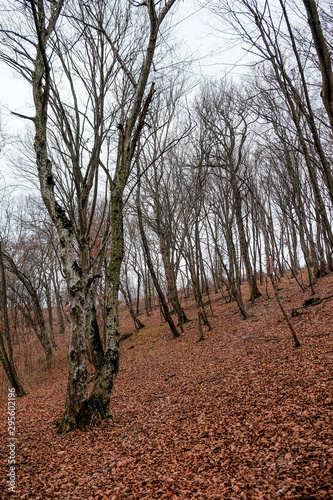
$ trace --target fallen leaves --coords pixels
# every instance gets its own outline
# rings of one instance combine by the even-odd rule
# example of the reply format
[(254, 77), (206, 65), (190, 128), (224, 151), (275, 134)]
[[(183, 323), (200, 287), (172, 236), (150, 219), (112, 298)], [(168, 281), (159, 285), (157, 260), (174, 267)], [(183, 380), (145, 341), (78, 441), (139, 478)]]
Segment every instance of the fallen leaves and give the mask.
[[(159, 326), (158, 313), (147, 322), (147, 329), (122, 342), (121, 368), (111, 400), (112, 418), (95, 427), (61, 436), (55, 434), (55, 422), (61, 417), (66, 393), (66, 373), (54, 368), (50, 377), (31, 385), (28, 396), (17, 401), (17, 427), (19, 433), (17, 447), (17, 493), (9, 495), (12, 499), (107, 500), (199, 499), (216, 500), (322, 499), (333, 500), (333, 444), (332, 415), (333, 388), (332, 371), (333, 335), (329, 335), (333, 313), (327, 301), (308, 314), (293, 319), (302, 343), (301, 350), (294, 350), (286, 326), (274, 301), (260, 297), (252, 308), (250, 321), (240, 320), (235, 304), (214, 303), (213, 331), (206, 334), (206, 342), (196, 343), (197, 333), (192, 323), (186, 325), (184, 335), (173, 340), (167, 328)], [(304, 296), (295, 285), (288, 289), (289, 308), (304, 302)], [(6, 454), (6, 422), (2, 413), (1, 427), (2, 457)], [(8, 497), (5, 480), (6, 464), (2, 462), (0, 487), (4, 499)], [(320, 282), (323, 295), (333, 289), (333, 277), (329, 276)], [(191, 317), (191, 306), (186, 310)]]

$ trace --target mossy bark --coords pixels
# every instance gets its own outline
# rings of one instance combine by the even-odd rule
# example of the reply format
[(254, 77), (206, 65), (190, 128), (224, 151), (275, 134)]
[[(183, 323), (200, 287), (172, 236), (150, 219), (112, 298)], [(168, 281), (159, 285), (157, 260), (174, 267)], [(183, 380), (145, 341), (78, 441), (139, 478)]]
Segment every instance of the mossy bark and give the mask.
[(109, 410), (110, 398), (114, 383), (116, 377), (119, 369), (119, 326), (118, 299), (120, 280), (120, 273), (124, 250), (123, 215), (122, 187), (113, 185), (114, 188), (111, 194), (110, 208), (111, 228), (111, 246), (108, 279), (106, 286), (105, 328), (106, 334), (106, 345), (102, 363), (94, 378), (95, 380), (93, 389), (89, 398), (83, 401), (81, 407), (78, 409), (76, 417), (76, 427), (81, 428), (90, 423), (95, 417), (103, 419), (109, 415)]
[[(110, 211), (111, 242), (110, 261), (106, 285), (105, 302), (105, 350), (102, 364), (96, 374), (94, 386), (91, 395), (87, 399), (86, 382), (86, 370), (84, 361), (86, 352), (86, 332), (81, 331), (80, 323), (75, 318), (75, 325), (72, 329), (70, 352), (70, 371), (65, 415), (59, 425), (59, 431), (66, 431), (72, 428), (83, 428), (91, 422), (94, 417), (105, 418), (109, 413), (110, 396), (119, 367), (119, 330), (118, 299), (120, 279), (120, 271), (123, 258), (124, 248), (123, 215), (123, 193), (131, 171), (132, 162), (154, 90), (153, 84), (145, 102), (143, 100), (154, 55), (159, 27), (175, 0), (168, 0), (157, 16), (154, 2), (148, 2), (146, 6), (149, 14), (150, 27), (148, 41), (142, 66), (137, 82), (133, 82), (135, 89), (134, 95), (124, 125), (119, 131), (119, 138), (117, 162), (113, 180), (109, 179), (111, 184)], [(81, 315), (80, 304), (75, 301), (75, 312)], [(128, 110), (127, 103), (123, 110), (124, 116)], [(74, 390), (75, 394), (70, 393)]]
[(57, 433), (64, 433), (77, 428), (77, 417), (84, 403), (87, 399), (87, 379), (86, 356), (86, 315), (84, 297), (84, 292), (82, 284), (78, 283), (77, 286), (72, 288), (71, 307), (70, 313), (71, 321), (71, 334), (68, 358), (69, 366), (66, 403), (65, 410), (62, 420), (58, 423)]
[(95, 294), (90, 290), (88, 290), (86, 300), (86, 325), (87, 340), (88, 344), (87, 347), (87, 351), (89, 350), (91, 361), (94, 366), (97, 371), (102, 367), (104, 360), (104, 352), (98, 324), (97, 319), (96, 309), (94, 301)]

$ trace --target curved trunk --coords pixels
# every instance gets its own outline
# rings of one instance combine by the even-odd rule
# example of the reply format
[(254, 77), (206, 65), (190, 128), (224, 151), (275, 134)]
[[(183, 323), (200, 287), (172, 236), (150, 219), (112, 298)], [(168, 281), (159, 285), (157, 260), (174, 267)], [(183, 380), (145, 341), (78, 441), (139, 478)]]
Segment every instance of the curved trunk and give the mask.
[(14, 388), (17, 396), (20, 397), (24, 396), (26, 394), (17, 373), (15, 365), (9, 360), (6, 350), (5, 350), (2, 336), (2, 332), (0, 330), (0, 360), (12, 388)]
[(120, 282), (120, 289), (125, 301), (126, 305), (131, 316), (136, 330), (137, 331), (141, 329), (145, 326), (140, 320), (137, 316), (135, 312), (134, 312), (132, 300), (129, 289), (127, 283), (126, 284), (126, 290), (124, 287)]

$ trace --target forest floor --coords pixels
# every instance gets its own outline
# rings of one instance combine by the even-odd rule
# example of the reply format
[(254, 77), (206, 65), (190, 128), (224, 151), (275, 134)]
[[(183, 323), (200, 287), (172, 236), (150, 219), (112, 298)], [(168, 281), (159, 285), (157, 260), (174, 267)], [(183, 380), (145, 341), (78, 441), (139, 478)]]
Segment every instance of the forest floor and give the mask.
[[(292, 319), (301, 343), (300, 349), (294, 349), (292, 338), (271, 291), (268, 299), (263, 286), (262, 295), (253, 305), (248, 304), (249, 320), (242, 320), (235, 303), (226, 304), (220, 295), (212, 295), (212, 331), (205, 331), (206, 340), (198, 343), (196, 311), (191, 301), (182, 301), (190, 319), (181, 338), (173, 339), (166, 325), (162, 325), (158, 310), (149, 318), (141, 317), (147, 327), (121, 343), (121, 365), (111, 400), (111, 418), (84, 430), (62, 435), (55, 434), (56, 422), (61, 418), (65, 402), (67, 375), (65, 338), (58, 339), (59, 345), (54, 366), (47, 368), (36, 362), (35, 369), (24, 382), (29, 395), (16, 401), (16, 493), (8, 493), (6, 484), (8, 471), (7, 388), (2, 388), (0, 394), (1, 477), (0, 482), (0, 498), (41, 500), (56, 499), (66, 500), (221, 499), (230, 500), (255, 499), (333, 499), (333, 299), (304, 309), (300, 315)], [(308, 288), (304, 293), (293, 279), (284, 278), (280, 284), (282, 301), (289, 313), (312, 297)], [(333, 274), (318, 280), (315, 298), (333, 295)], [(132, 329), (128, 316), (123, 314), (122, 332), (128, 332)]]

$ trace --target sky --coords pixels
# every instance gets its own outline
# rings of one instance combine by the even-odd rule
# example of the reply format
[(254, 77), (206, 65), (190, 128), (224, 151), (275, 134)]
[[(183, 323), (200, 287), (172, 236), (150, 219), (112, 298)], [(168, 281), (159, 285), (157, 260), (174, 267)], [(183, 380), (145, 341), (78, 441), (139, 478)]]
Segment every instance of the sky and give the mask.
[[(244, 54), (240, 46), (229, 48), (225, 38), (213, 30), (222, 28), (220, 19), (214, 16), (206, 9), (200, 6), (198, 0), (181, 0), (172, 19), (181, 42), (179, 58), (187, 56), (194, 59), (192, 71), (193, 75), (199, 77), (215, 77), (227, 73), (238, 75), (241, 71), (234, 64), (241, 63), (241, 59)], [(1, 113), (6, 124), (10, 124), (10, 131), (21, 128), (21, 120), (17, 118), (8, 120), (11, 111), (29, 114), (29, 109), (32, 104), (30, 88), (14, 72), (1, 63), (0, 68), (1, 79), (0, 88), (0, 95)]]
[[(227, 74), (233, 75), (234, 77), (241, 76), (243, 71), (242, 64), (243, 60), (246, 55), (240, 44), (230, 39), (226, 33), (227, 29), (226, 24), (222, 25), (222, 19), (214, 15), (206, 8), (200, 6), (198, 0), (182, 0), (179, 5), (175, 16), (178, 20), (180, 35), (184, 42), (184, 52), (193, 53), (195, 60), (193, 66), (193, 75), (200, 77), (218, 77)], [(177, 19), (175, 23), (177, 26)]]
[[(200, 80), (209, 77), (219, 77), (225, 74), (233, 74), (236, 78), (242, 73), (242, 68), (237, 66), (237, 61), (240, 65), (244, 53), (240, 46), (231, 45), (216, 29), (222, 29), (221, 20), (200, 6), (198, 0), (181, 0), (173, 17), (173, 22), (179, 42), (177, 48), (179, 61), (187, 57), (193, 60), (192, 67), (188, 70), (193, 78)], [(7, 145), (0, 154), (0, 172), (6, 173), (6, 184), (15, 182), (15, 178), (10, 169), (4, 153), (13, 147), (10, 138), (23, 133), (28, 121), (12, 115), (11, 111), (29, 116), (33, 116), (31, 89), (28, 84), (2, 63), (0, 63), (0, 108), (2, 129), (7, 138)]]

